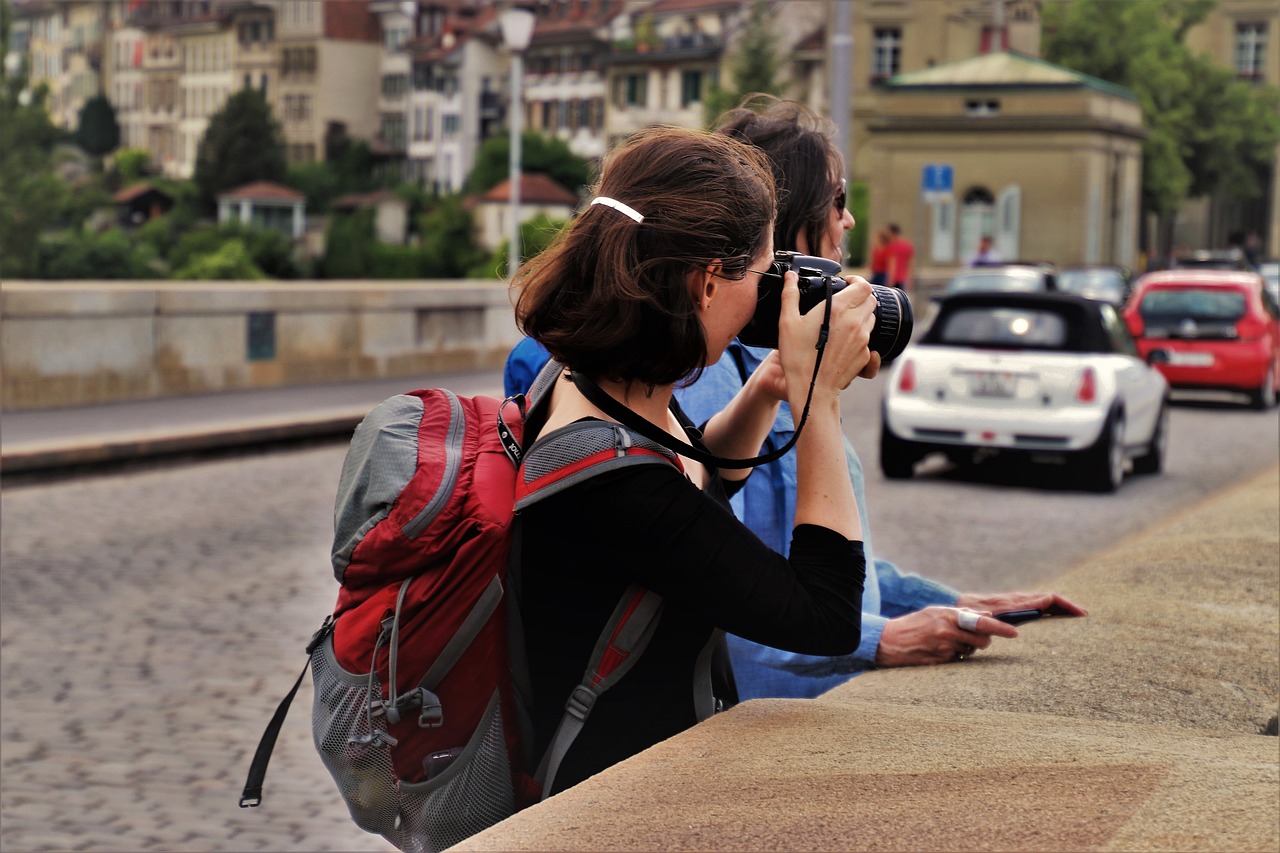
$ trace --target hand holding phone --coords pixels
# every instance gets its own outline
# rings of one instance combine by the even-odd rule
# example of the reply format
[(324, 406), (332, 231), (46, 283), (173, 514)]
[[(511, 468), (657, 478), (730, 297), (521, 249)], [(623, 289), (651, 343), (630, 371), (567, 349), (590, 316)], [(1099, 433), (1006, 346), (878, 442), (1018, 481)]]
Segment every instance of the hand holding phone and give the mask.
[(1024, 609), (1022, 610), (1014, 610), (1001, 612), (993, 614), (993, 618), (1010, 625), (1017, 625), (1037, 619), (1044, 615), (1044, 611), (1037, 609)]

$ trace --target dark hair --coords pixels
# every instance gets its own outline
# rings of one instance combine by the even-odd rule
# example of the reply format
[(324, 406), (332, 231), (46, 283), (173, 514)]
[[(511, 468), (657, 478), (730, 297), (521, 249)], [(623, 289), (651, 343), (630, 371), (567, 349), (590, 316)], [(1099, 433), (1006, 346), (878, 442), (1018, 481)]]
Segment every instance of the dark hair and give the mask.
[(687, 274), (719, 261), (725, 278), (742, 278), (748, 266), (766, 247), (777, 204), (767, 162), (758, 150), (713, 133), (661, 126), (640, 132), (607, 155), (593, 196), (606, 196), (628, 205), (645, 218), (639, 223), (623, 212), (604, 205), (588, 205), (545, 251), (520, 268), (512, 285), (520, 290), (515, 313), (521, 330), (543, 344), (555, 359), (591, 378), (660, 385), (696, 377), (706, 362), (707, 346)]
[(828, 228), (835, 190), (832, 177), (843, 174), (843, 158), (834, 140), (835, 127), (830, 120), (820, 117), (803, 104), (758, 93), (745, 96), (738, 107), (722, 115), (716, 125), (716, 131), (759, 148), (768, 155), (778, 194), (778, 214), (774, 234), (775, 250), (795, 250), (800, 233), (805, 234), (810, 252), (818, 252)]

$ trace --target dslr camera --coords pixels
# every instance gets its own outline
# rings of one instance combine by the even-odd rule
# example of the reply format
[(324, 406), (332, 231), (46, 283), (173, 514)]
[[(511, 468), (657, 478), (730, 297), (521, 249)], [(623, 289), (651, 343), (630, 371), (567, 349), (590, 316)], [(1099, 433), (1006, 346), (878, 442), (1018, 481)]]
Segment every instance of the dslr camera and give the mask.
[[(738, 335), (739, 340), (746, 345), (774, 348), (778, 346), (778, 330), (784, 274), (793, 270), (799, 275), (800, 311), (804, 313), (826, 301), (828, 291), (835, 293), (848, 285), (840, 275), (843, 269), (839, 263), (826, 258), (803, 255), (795, 252), (779, 251), (769, 268), (760, 278), (757, 306), (752, 319)], [(886, 364), (901, 354), (912, 336), (913, 316), (910, 303), (901, 289), (871, 285), (878, 304), (874, 312), (876, 320), (870, 339), (869, 348), (880, 355), (882, 364)]]

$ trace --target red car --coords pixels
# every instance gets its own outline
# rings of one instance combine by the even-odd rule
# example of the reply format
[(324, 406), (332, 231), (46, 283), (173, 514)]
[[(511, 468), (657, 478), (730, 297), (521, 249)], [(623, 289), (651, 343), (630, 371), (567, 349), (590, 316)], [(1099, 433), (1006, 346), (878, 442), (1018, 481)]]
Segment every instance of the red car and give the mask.
[(1223, 390), (1247, 394), (1256, 408), (1267, 409), (1274, 405), (1280, 392), (1280, 308), (1266, 291), (1263, 277), (1253, 272), (1201, 269), (1175, 269), (1147, 274), (1138, 280), (1124, 311), (1124, 319), (1136, 341), (1141, 356), (1157, 366), (1173, 389)]

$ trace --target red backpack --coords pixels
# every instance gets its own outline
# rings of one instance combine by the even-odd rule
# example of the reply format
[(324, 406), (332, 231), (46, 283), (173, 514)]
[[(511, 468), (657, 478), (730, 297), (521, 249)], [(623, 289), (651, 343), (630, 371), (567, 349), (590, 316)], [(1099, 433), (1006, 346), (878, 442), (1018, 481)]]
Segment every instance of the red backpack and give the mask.
[[(561, 367), (552, 361), (535, 382), (526, 416), (523, 398), (460, 397), (441, 389), (422, 390), (384, 400), (357, 428), (343, 466), (335, 508), (334, 572), (341, 586), (336, 607), (307, 646), (314, 685), (313, 732), (315, 745), (357, 824), (404, 850), (439, 850), (459, 842), (540, 799), (598, 697), (635, 664), (656, 627), (662, 598), (632, 584), (606, 625), (547, 753), (536, 766), (531, 751), (527, 676), (518, 608), (518, 509), (603, 471), (635, 464), (677, 464), (674, 453), (615, 424), (589, 421), (556, 430), (521, 452), (525, 419), (538, 417)], [(254, 758), (240, 803), (241, 807), (259, 806), (269, 755), (305, 669), (267, 727)]]

